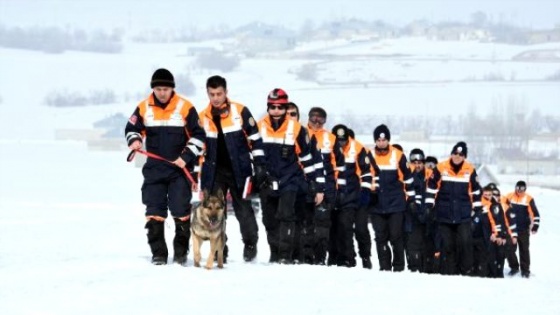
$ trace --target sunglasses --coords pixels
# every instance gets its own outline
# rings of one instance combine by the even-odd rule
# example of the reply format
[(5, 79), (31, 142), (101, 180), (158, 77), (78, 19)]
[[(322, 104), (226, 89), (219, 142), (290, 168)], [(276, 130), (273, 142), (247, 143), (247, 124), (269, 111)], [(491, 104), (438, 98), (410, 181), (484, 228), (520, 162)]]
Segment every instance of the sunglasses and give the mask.
[(516, 190), (521, 191), (525, 191), (526, 189), (527, 188), (522, 186), (518, 186), (517, 185)]
[(464, 157), (465, 156), (464, 153), (456, 152), (454, 153), (453, 154), (453, 155), (457, 155), (461, 157)]
[(279, 110), (283, 110), (285, 109), (285, 105), (275, 105), (269, 104), (268, 107), (269, 110), (273, 110), (275, 109)]
[(310, 116), (309, 118), (309, 122), (316, 124), (324, 124), (326, 121), (327, 120), (323, 117), (317, 116)]
[(292, 117), (297, 117), (298, 115), (299, 114), (295, 111), (294, 111), (287, 112), (288, 115)]
[(424, 156), (421, 154), (413, 154), (410, 156), (410, 160), (413, 162), (417, 162), (418, 161), (423, 162), (424, 160)]
[(431, 168), (435, 168), (436, 166), (436, 164), (432, 162), (429, 162), (425, 164), (426, 167)]

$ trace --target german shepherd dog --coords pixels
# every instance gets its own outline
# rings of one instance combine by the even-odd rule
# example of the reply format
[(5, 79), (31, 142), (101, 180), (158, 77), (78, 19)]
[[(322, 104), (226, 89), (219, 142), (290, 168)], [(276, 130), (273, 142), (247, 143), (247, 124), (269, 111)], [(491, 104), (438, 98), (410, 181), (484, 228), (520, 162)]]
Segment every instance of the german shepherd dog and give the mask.
[(195, 267), (200, 267), (201, 255), (200, 249), (203, 241), (210, 240), (210, 253), (206, 262), (206, 269), (212, 270), (216, 251), (218, 256), (218, 268), (223, 268), (223, 252), (225, 244), (226, 222), (225, 215), (226, 207), (224, 195), (222, 191), (218, 190), (216, 195), (210, 195), (206, 189), (203, 193), (203, 198), (200, 204), (195, 210), (191, 219), (191, 231), (193, 243), (194, 257), (194, 263)]

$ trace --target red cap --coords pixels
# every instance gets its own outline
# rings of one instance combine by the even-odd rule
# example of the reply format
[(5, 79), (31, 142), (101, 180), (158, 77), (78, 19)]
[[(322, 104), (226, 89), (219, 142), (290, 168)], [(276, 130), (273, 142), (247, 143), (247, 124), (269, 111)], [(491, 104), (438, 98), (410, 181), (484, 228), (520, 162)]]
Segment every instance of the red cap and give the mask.
[(288, 97), (287, 93), (283, 90), (278, 88), (273, 89), (268, 95), (267, 100), (267, 104), (287, 104), (288, 102)]

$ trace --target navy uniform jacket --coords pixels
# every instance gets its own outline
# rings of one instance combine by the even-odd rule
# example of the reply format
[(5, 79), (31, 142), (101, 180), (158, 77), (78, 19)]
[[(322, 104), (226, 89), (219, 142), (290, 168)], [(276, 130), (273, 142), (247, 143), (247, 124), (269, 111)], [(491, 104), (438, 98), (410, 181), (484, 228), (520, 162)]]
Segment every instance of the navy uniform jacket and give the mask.
[[(265, 164), (265, 157), (263, 149), (262, 140), (256, 122), (248, 108), (240, 104), (228, 101), (228, 114), (220, 118), (220, 122), (236, 183), (239, 188), (243, 189), (247, 178), (253, 176), (253, 163), (263, 165)], [(203, 127), (206, 132), (205, 151), (201, 169), (201, 189), (211, 190), (215, 177), (218, 146), (218, 129), (213, 120), (211, 110), (213, 106), (209, 104), (200, 114), (200, 120)]]

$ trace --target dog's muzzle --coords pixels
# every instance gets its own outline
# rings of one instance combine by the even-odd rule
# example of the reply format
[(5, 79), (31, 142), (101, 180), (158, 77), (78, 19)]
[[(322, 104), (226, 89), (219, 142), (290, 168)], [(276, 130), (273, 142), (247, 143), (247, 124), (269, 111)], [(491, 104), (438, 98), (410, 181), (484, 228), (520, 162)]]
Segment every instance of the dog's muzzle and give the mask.
[(219, 218), (217, 217), (210, 217), (209, 220), (210, 227), (215, 228), (220, 222)]

